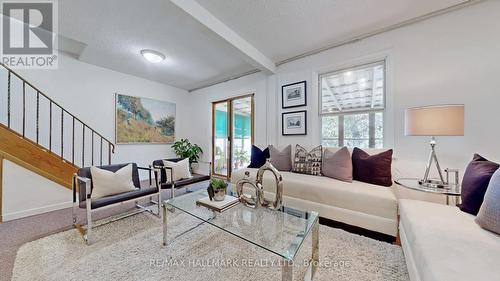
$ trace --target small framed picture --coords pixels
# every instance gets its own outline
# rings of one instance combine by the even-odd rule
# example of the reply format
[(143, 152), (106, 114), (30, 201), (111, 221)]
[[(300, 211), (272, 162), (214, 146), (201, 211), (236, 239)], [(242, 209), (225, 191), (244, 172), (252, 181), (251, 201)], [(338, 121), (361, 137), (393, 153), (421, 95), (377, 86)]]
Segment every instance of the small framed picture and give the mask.
[(285, 85), (282, 86), (282, 109), (289, 108), (298, 107), (307, 105), (307, 98), (306, 91), (307, 87), (306, 85), (306, 81), (303, 81)]
[(307, 135), (307, 113), (304, 109), (304, 111), (286, 112), (282, 113), (282, 135), (286, 136), (287, 135)]

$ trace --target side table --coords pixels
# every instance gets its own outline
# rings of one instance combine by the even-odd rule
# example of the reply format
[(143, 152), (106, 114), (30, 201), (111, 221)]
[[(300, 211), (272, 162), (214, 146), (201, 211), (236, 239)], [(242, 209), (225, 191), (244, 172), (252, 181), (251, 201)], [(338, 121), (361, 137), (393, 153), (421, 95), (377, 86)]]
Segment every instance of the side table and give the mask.
[(441, 194), (446, 196), (446, 204), (449, 205), (450, 201), (450, 196), (457, 198), (456, 203), (460, 205), (461, 186), (456, 184), (450, 184), (447, 188), (427, 187), (423, 186), (419, 184), (419, 179), (415, 178), (401, 178), (394, 181), (399, 185), (406, 188), (419, 191), (437, 194)]

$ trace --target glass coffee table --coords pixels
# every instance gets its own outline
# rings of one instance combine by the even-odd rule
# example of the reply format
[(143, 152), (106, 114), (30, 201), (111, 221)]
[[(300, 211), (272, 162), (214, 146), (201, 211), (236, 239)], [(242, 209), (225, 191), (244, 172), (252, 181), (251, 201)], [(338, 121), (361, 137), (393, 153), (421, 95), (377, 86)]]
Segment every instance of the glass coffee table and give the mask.
[[(197, 200), (208, 196), (206, 190), (201, 190), (163, 201), (163, 245), (168, 246), (167, 235), (168, 227), (167, 220), (168, 212), (179, 210), (200, 220), (200, 224), (207, 223), (242, 240), (257, 246), (276, 255), (283, 260), (279, 263), (282, 269), (282, 280), (293, 280), (293, 262), (303, 243), (309, 235), (312, 235), (312, 255), (304, 276), (304, 280), (312, 280), (317, 269), (319, 258), (319, 217), (317, 212), (304, 211), (283, 207), (279, 210), (273, 210), (262, 207), (253, 209), (241, 203), (220, 213), (196, 204)], [(233, 195), (233, 185), (228, 185), (228, 195)]]

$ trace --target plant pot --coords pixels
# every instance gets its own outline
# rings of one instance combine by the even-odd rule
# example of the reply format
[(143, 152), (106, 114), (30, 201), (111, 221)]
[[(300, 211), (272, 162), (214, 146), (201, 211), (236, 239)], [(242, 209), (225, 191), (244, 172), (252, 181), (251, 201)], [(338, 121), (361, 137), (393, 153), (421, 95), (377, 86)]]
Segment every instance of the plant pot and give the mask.
[(212, 198), (216, 201), (223, 201), (225, 199), (226, 189), (227, 188), (221, 188), (223, 189), (219, 189), (215, 191), (214, 192), (214, 198)]

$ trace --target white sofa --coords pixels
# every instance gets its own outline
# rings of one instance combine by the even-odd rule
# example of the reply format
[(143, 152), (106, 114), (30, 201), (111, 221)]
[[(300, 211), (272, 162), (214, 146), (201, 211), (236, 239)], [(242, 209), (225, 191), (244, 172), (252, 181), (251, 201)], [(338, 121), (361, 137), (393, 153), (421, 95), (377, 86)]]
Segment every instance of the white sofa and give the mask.
[(483, 229), (473, 221), (475, 216), (460, 211), (457, 207), (420, 201), (403, 199), (399, 201), (400, 217), (400, 237), (411, 281), (438, 281), (452, 280), (457, 281), (464, 280), (500, 280), (500, 236)]
[[(283, 199), (285, 206), (307, 210), (317, 211), (322, 217), (374, 231), (393, 236), (397, 236), (397, 201), (395, 193), (395, 186), (389, 187), (379, 186), (356, 181), (349, 183), (322, 176), (315, 176), (286, 172), (281, 172), (283, 179), (284, 186)], [(266, 198), (272, 198), (275, 191), (274, 184), (275, 180), (271, 173), (265, 173), (263, 184)], [(233, 172), (230, 182), (235, 183), (244, 176), (245, 171), (249, 171), (251, 179), (255, 179), (257, 169), (245, 168)], [(377, 153), (381, 150), (367, 150), (368, 153)]]

